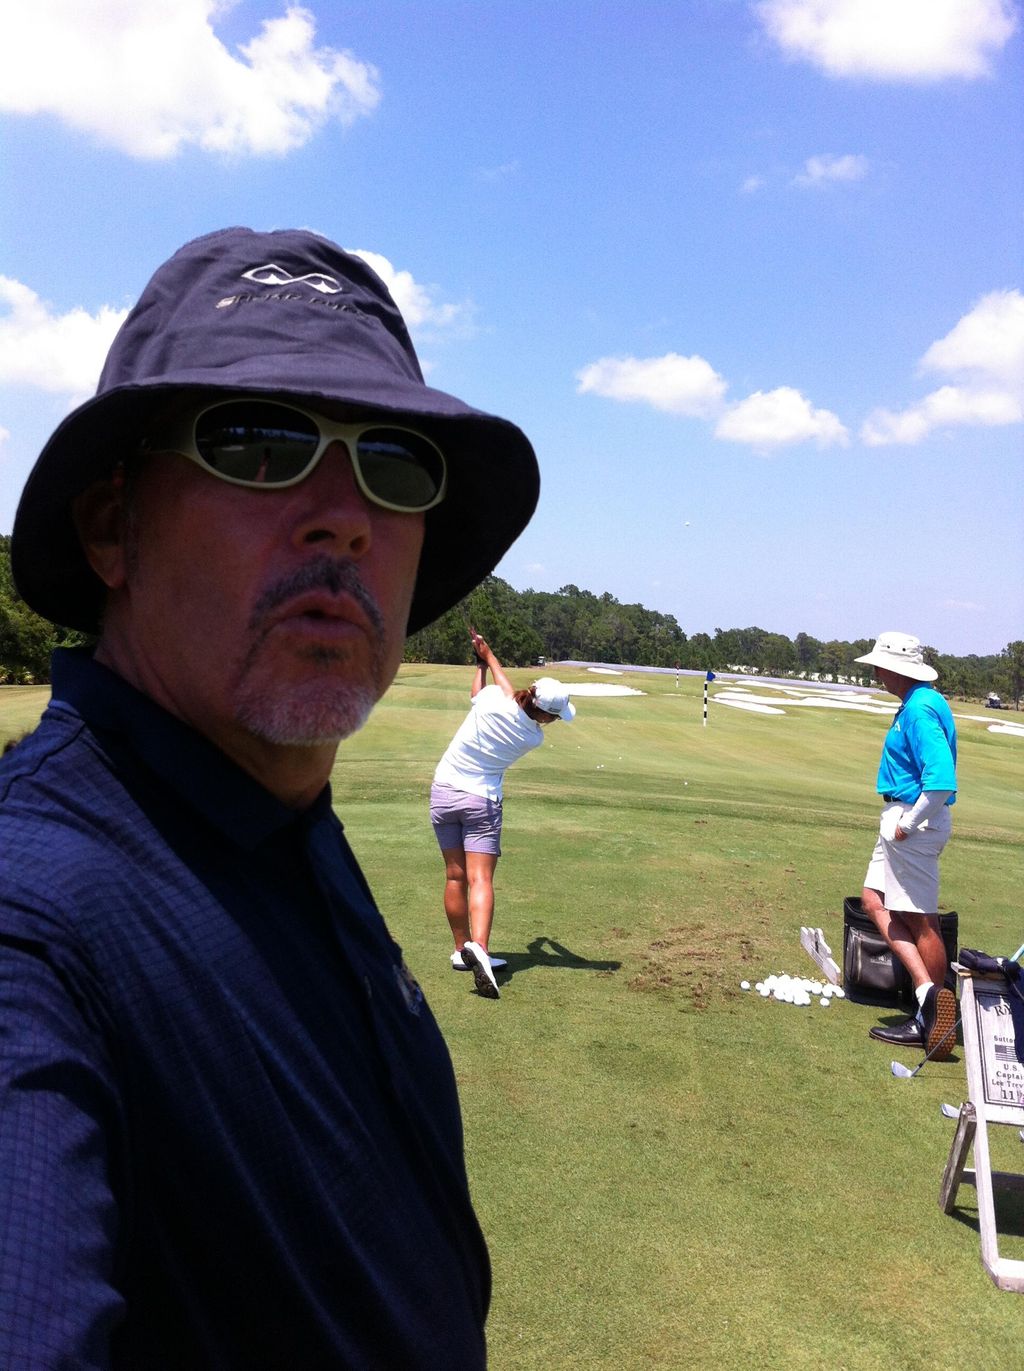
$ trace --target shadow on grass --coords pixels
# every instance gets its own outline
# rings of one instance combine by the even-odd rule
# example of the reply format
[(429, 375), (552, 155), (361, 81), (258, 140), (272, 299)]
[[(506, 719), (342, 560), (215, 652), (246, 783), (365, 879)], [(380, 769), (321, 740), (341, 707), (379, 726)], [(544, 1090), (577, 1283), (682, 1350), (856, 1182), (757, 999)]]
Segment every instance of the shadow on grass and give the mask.
[[(1024, 1238), (1024, 1195), (1013, 1181), (1004, 1181), (997, 1173), (992, 1176), (996, 1223), (998, 1237), (1014, 1239)], [(973, 1177), (964, 1177), (953, 1208), (948, 1216), (980, 1236), (980, 1221), (974, 1196), (975, 1184)], [(960, 1198), (967, 1189), (969, 1197)]]
[(585, 970), (607, 972), (618, 971), (623, 963), (615, 960), (592, 960), (575, 953), (553, 939), (541, 936), (532, 940), (524, 952), (500, 952), (506, 961), (506, 966), (496, 970), (495, 974), (500, 984), (519, 972), (541, 967), (568, 970)]

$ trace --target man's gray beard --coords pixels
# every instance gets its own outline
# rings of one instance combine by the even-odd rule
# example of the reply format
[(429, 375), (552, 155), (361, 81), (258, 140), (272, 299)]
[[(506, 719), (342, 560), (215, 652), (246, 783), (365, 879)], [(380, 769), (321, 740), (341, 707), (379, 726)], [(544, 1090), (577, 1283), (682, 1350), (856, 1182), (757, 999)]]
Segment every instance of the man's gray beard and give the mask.
[(309, 747), (337, 743), (355, 733), (364, 725), (383, 691), (357, 685), (324, 681), (297, 688), (286, 696), (273, 698), (244, 681), (236, 697), (235, 719), (251, 734), (275, 745)]
[[(255, 606), (249, 626), (254, 638), (239, 675), (235, 696), (235, 720), (253, 735), (275, 745), (311, 747), (337, 743), (361, 729), (387, 687), (383, 617), (372, 595), (364, 588), (354, 564), (321, 557), (269, 588)], [(336, 593), (343, 589), (357, 600), (373, 627), (370, 683), (335, 680), (333, 672), (348, 656), (347, 649), (310, 649), (306, 659), (322, 666), (324, 675), (281, 693), (260, 683), (259, 656), (267, 633), (266, 618), (277, 606), (298, 595), (321, 587)]]

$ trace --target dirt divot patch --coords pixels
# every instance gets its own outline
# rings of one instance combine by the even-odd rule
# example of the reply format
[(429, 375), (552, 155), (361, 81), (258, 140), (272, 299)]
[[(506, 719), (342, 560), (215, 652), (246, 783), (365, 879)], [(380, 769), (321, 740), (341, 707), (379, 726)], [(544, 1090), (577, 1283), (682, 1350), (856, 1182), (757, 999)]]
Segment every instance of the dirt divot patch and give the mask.
[(698, 1011), (707, 1008), (713, 995), (735, 985), (737, 969), (757, 963), (756, 939), (747, 932), (728, 933), (717, 926), (695, 923), (667, 930), (647, 947), (640, 970), (629, 982), (630, 989), (640, 992), (680, 992)]

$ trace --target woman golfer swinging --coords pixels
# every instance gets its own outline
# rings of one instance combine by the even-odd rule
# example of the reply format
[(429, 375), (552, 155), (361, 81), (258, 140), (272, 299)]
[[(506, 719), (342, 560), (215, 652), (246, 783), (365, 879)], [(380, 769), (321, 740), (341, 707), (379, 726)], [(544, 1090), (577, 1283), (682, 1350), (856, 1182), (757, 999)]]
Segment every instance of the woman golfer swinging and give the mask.
[[(472, 970), (477, 991), (486, 998), (500, 998), (493, 968), (505, 965), (503, 959), (489, 957), (488, 948), (494, 909), (493, 877), (500, 850), (504, 770), (543, 741), (542, 726), (560, 718), (568, 722), (576, 716), (565, 686), (553, 678), (542, 678), (526, 689), (515, 690), (487, 642), (471, 628), (471, 636), (477, 663), (471, 688), (472, 707), (437, 766), (431, 790), (430, 817), (445, 863), (444, 909), (456, 944), (451, 959), (454, 970)], [(494, 684), (485, 684), (490, 669)]]

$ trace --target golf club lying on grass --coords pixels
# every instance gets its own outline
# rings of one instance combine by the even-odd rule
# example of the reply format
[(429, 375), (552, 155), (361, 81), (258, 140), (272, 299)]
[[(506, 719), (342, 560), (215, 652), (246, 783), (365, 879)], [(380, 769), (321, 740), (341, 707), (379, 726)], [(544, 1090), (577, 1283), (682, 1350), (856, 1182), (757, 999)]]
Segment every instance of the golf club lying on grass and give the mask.
[[(946, 1034), (913, 1070), (894, 1060), (891, 1063), (891, 1071), (893, 1076), (899, 1079), (913, 1079), (933, 1054), (945, 1045), (950, 1035)], [(1024, 944), (1022, 944), (1008, 961), (1017, 962), (1024, 953)], [(961, 1023), (962, 1016), (958, 1015), (951, 1032), (955, 1034)]]

